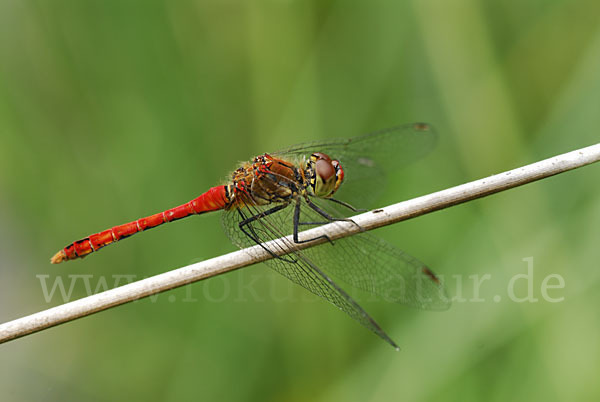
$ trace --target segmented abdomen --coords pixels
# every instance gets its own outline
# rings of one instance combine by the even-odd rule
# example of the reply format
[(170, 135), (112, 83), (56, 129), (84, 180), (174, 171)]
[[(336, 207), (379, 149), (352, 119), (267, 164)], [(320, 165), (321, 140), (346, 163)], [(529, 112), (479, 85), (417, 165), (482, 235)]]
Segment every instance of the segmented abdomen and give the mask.
[(53, 256), (51, 262), (55, 264), (67, 260), (82, 258), (91, 253), (109, 244), (113, 243), (137, 233), (160, 225), (169, 222), (189, 216), (222, 209), (226, 207), (230, 202), (230, 196), (227, 186), (218, 186), (210, 189), (203, 194), (187, 203), (171, 209), (131, 222), (117, 226), (89, 236), (68, 245)]

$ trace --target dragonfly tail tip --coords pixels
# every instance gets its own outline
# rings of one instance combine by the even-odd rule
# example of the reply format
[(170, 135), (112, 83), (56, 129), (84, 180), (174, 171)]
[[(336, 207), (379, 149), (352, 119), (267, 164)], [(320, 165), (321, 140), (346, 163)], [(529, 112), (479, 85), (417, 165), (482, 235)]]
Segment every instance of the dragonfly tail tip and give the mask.
[(60, 263), (65, 260), (66, 260), (66, 256), (64, 252), (64, 250), (61, 250), (55, 254), (51, 259), (50, 261), (52, 264), (56, 264)]

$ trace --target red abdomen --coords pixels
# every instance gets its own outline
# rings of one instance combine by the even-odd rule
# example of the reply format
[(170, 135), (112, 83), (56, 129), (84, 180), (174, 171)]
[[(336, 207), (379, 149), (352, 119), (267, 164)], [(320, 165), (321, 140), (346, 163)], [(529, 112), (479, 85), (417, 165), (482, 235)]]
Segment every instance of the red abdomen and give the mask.
[(210, 189), (203, 194), (187, 203), (159, 213), (108, 229), (99, 233), (94, 234), (70, 244), (55, 254), (51, 259), (51, 263), (55, 264), (67, 260), (82, 258), (91, 253), (105, 246), (130, 236), (138, 232), (146, 230), (160, 225), (169, 222), (189, 216), (222, 209), (226, 207), (230, 201), (229, 194), (226, 186), (218, 186)]

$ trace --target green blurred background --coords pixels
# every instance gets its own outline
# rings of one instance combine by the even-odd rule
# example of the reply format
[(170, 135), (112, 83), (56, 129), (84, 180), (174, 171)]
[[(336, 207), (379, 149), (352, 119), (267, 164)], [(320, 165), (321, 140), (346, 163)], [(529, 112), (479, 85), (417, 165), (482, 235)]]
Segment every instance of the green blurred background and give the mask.
[[(241, 159), (298, 142), (334, 137), (348, 137), (405, 122), (426, 121), (438, 127), (440, 145), (426, 158), (397, 174), (379, 206), (442, 189), (595, 143), (600, 137), (600, 2), (555, 0), (495, 1), (232, 1), (34, 1), (0, 0), (0, 321), (4, 322), (63, 303), (60, 291), (45, 296), (43, 288), (62, 280), (71, 299), (82, 297), (103, 284), (145, 277), (235, 250), (221, 230), (219, 214), (190, 218), (135, 237), (83, 260), (51, 267), (48, 258), (68, 241), (183, 203), (224, 180)], [(600, 278), (598, 241), (600, 237), (600, 166), (592, 166), (376, 231), (381, 236), (423, 260), (446, 278), (450, 294), (461, 296), (448, 312), (431, 313), (361, 298), (361, 302), (403, 349), (399, 353), (348, 317), (261, 265), (252, 267), (117, 308), (0, 346), (0, 399), (8, 401), (55, 400), (250, 400), (271, 401), (508, 400), (525, 401), (592, 400), (600, 398)], [(535, 303), (508, 301), (507, 286), (515, 275), (527, 273), (527, 257), (533, 257)], [(546, 302), (539, 291), (545, 276), (553, 274), (563, 277), (565, 288), (549, 290), (550, 297), (565, 297), (561, 303)], [(470, 275), (489, 275), (476, 297)], [(517, 296), (526, 295), (525, 281), (518, 281)]]

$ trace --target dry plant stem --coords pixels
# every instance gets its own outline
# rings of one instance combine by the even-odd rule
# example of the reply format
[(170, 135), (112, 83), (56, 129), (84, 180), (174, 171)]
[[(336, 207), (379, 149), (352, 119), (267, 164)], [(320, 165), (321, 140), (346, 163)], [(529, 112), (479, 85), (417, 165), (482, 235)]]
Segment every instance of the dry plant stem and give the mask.
[[(359, 226), (349, 222), (338, 222), (311, 229), (301, 233), (301, 238), (313, 238), (325, 234), (334, 240), (354, 234), (361, 230), (368, 230), (405, 220), (508, 189), (596, 162), (600, 159), (600, 143), (595, 145), (564, 154), (529, 165), (482, 179), (358, 215), (351, 219)], [(0, 344), (20, 337), (119, 305), (223, 273), (263, 261), (273, 257), (256, 245), (251, 252), (242, 250), (174, 270), (68, 303), (5, 323), (0, 325)], [(285, 243), (299, 249), (311, 247), (321, 243), (322, 241), (298, 244), (293, 244), (290, 235)], [(287, 249), (282, 254), (291, 251)]]

